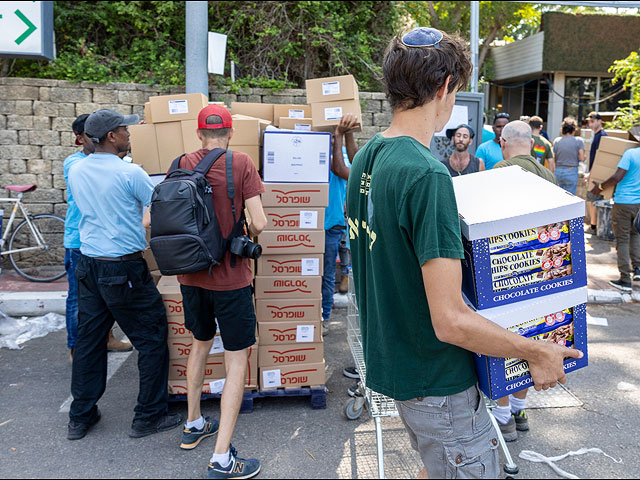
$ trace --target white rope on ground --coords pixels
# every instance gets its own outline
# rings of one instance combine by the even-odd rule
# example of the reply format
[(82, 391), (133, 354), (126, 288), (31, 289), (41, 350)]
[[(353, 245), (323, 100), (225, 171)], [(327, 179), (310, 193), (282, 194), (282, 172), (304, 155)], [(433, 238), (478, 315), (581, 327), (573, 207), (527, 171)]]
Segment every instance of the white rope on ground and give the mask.
[(594, 453), (601, 454), (612, 460), (616, 463), (622, 463), (621, 459), (615, 459), (598, 448), (583, 448), (576, 451), (571, 451), (563, 455), (554, 457), (547, 457), (534, 451), (528, 450), (524, 450), (520, 452), (519, 457), (521, 459), (537, 463), (545, 463), (551, 467), (556, 473), (565, 478), (572, 479), (579, 479), (579, 477), (563, 470), (553, 463), (562, 460), (570, 456), (574, 456), (583, 455), (589, 453)]

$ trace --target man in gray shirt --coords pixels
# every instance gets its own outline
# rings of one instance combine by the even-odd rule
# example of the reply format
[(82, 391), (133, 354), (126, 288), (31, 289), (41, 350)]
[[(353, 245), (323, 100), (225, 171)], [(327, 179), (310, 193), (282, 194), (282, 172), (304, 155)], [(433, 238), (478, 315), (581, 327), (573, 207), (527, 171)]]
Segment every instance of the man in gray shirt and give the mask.
[(575, 137), (574, 134), (577, 127), (577, 123), (573, 117), (568, 117), (563, 120), (562, 127), (562, 136), (555, 139), (553, 144), (553, 148), (556, 166), (555, 175), (559, 186), (573, 194), (576, 195), (578, 176), (578, 166), (580, 162), (584, 162), (584, 143), (581, 137)]

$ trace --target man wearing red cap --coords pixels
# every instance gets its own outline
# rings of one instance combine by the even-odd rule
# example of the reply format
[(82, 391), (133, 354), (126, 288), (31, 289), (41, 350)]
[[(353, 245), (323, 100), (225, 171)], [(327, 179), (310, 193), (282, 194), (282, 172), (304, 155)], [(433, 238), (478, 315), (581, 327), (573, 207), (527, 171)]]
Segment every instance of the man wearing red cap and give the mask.
[[(239, 458), (230, 442), (243, 397), (249, 348), (254, 345), (256, 320), (252, 296), (253, 277), (249, 258), (236, 257), (235, 266), (231, 261), (231, 253), (227, 251), (221, 263), (208, 270), (179, 276), (185, 311), (185, 326), (193, 333), (193, 343), (187, 366), (188, 400), (188, 419), (183, 432), (181, 449), (193, 449), (205, 438), (218, 432), (217, 442), (208, 470), (208, 478), (249, 478), (258, 474), (260, 467), (259, 460)], [(245, 153), (233, 152), (232, 159), (233, 180), (235, 189), (235, 211), (240, 212), (246, 207), (252, 222), (249, 226), (249, 235), (256, 236), (266, 227), (267, 221), (263, 210), (260, 196), (265, 190), (251, 158)], [(178, 167), (193, 170), (208, 152), (216, 148), (228, 149), (229, 141), (233, 134), (232, 119), (228, 109), (218, 105), (209, 105), (199, 113), (197, 134), (202, 143), (202, 149), (184, 156)], [(219, 428), (216, 421), (201, 415), (200, 402), (205, 366), (216, 332), (216, 318), (225, 350), (224, 355), (226, 375), (220, 406), (221, 410)], [(236, 221), (233, 217), (227, 186), (225, 162), (218, 160), (205, 175), (213, 190), (213, 204), (222, 235), (225, 239), (230, 235)]]

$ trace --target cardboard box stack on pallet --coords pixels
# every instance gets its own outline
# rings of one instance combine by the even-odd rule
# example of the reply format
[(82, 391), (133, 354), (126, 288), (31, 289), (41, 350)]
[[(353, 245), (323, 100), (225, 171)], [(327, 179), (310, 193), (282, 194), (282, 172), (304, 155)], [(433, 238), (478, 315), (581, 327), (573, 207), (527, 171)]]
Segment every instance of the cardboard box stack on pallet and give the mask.
[[(169, 371), (169, 394), (176, 395), (187, 395), (187, 362), (193, 341), (191, 333), (185, 326), (183, 302), (177, 278), (172, 276), (163, 276), (158, 283), (158, 289), (161, 295), (165, 306), (169, 328), (168, 343), (170, 356)], [(214, 339), (206, 365), (203, 389), (203, 394), (216, 393), (221, 393), (225, 382), (224, 347), (218, 330)], [(249, 348), (248, 369), (245, 384), (246, 389), (257, 389), (258, 343)]]
[(331, 138), (328, 133), (316, 132), (267, 131), (264, 135), (264, 174), (266, 191), (261, 198), (268, 221), (267, 227), (258, 238), (264, 252), (257, 262), (257, 274), (255, 281), (256, 313), (260, 340), (258, 356), (260, 390), (288, 387), (319, 386), (325, 384), (325, 370), (321, 307), (324, 242), (324, 209), (328, 204), (329, 165)]
[(348, 113), (356, 115), (359, 120), (359, 128), (361, 128), (361, 110), (358, 86), (353, 75), (331, 77), (306, 80), (307, 103), (311, 105), (312, 128), (319, 131), (333, 131), (342, 117)]
[[(514, 166), (454, 178), (453, 183), (460, 216), (465, 258), (463, 262), (463, 292), (470, 306), (483, 316), (505, 328), (532, 339), (557, 343), (583, 351), (584, 358), (565, 360), (564, 369), (568, 372), (584, 367), (588, 362), (586, 321), (587, 281), (583, 221), (585, 212), (584, 201), (547, 181), (519, 167)], [(527, 362), (520, 359), (508, 359), (474, 355), (481, 389), (493, 399), (533, 386)], [(478, 190), (484, 192), (480, 198), (477, 194)]]
[[(640, 146), (638, 142), (613, 136), (601, 137), (599, 145), (591, 172), (590, 180), (599, 183), (604, 182), (616, 172), (618, 163), (625, 151), (631, 148), (636, 148)], [(611, 199), (614, 193), (615, 187), (609, 187), (601, 192), (605, 199)], [(591, 182), (589, 189), (594, 185)]]

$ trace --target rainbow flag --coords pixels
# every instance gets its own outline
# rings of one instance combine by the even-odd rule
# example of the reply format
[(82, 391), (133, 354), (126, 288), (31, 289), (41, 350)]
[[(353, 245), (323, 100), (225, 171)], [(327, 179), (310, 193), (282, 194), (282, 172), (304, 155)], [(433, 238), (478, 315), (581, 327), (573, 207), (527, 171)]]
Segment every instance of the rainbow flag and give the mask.
[(546, 147), (543, 145), (535, 145), (533, 148), (533, 149), (535, 153), (538, 158), (542, 158), (544, 155), (546, 151)]

